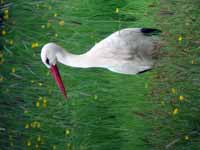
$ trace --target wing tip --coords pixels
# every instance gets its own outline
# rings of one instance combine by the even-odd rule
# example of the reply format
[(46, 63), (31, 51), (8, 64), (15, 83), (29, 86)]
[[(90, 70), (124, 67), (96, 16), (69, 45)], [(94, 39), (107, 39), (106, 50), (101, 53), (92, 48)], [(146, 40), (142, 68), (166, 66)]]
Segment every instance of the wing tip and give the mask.
[(140, 32), (141, 31), (144, 35), (156, 35), (162, 32), (160, 29), (148, 28), (141, 28)]

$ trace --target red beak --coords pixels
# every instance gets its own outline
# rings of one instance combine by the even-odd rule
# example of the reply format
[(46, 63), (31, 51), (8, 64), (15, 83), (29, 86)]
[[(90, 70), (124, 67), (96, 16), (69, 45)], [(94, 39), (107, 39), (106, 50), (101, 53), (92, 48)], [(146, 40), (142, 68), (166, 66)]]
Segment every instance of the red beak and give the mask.
[(50, 69), (50, 71), (53, 77), (56, 82), (57, 86), (58, 86), (61, 92), (64, 96), (66, 99), (67, 97), (67, 96), (65, 88), (63, 83), (58, 69), (56, 65), (52, 65)]

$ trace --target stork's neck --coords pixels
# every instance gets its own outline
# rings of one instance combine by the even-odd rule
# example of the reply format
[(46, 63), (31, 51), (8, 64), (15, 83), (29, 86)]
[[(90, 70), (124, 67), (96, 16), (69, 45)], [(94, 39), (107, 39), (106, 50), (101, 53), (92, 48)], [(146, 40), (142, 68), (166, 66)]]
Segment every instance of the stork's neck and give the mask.
[(78, 55), (70, 53), (62, 49), (61, 49), (57, 52), (56, 56), (57, 56), (58, 63), (59, 62), (65, 65), (73, 67), (85, 68), (94, 67), (101, 67), (98, 64), (93, 62), (92, 59), (87, 53)]

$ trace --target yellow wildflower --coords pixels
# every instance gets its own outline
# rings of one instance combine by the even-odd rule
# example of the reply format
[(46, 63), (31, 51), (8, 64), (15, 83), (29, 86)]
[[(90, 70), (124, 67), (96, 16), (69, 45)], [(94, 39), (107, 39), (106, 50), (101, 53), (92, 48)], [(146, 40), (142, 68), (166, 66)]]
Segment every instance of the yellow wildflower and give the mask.
[(39, 87), (40, 86), (44, 85), (42, 83), (38, 83)]
[(6, 31), (4, 30), (2, 30), (2, 35), (6, 35)]
[(36, 127), (37, 122), (35, 121), (31, 123), (31, 127), (33, 128), (37, 128)]
[(29, 124), (26, 124), (25, 127), (27, 130), (29, 128)]
[(41, 126), (40, 122), (37, 122), (36, 127), (38, 128), (42, 127)]
[(8, 8), (7, 10), (6, 8), (4, 11), (4, 14), (8, 14), (9, 12)]
[(37, 141), (40, 142), (41, 140), (41, 136), (40, 135), (37, 137)]
[(16, 68), (14, 66), (11, 71), (13, 72), (11, 73), (15, 73), (16, 72)]
[(56, 150), (57, 147), (55, 146), (57, 145), (53, 145), (53, 150)]
[(31, 146), (31, 141), (27, 141), (27, 146)]
[(189, 136), (185, 136), (185, 140), (189, 140)]
[(24, 114), (27, 114), (29, 112), (26, 110), (25, 109)]
[(38, 99), (40, 101), (43, 99), (40, 95)]
[(179, 100), (182, 101), (184, 100), (184, 96), (180, 95), (182, 96), (179, 96)]
[(54, 17), (57, 17), (59, 15), (56, 13), (54, 13)]
[(32, 48), (36, 48), (40, 45), (36, 42), (33, 42), (31, 46)]
[(45, 25), (41, 25), (41, 28), (44, 29), (45, 27)]
[(11, 40), (9, 40), (9, 44), (12, 45), (14, 44), (14, 42), (11, 38)]
[(4, 58), (0, 57), (0, 64), (3, 64), (4, 60)]
[(38, 100), (36, 103), (36, 107), (40, 107), (40, 102)]
[(176, 90), (177, 89), (173, 88), (171, 90), (173, 94), (176, 94)]
[(64, 20), (60, 20), (62, 21), (59, 21), (59, 25), (62, 26), (64, 26), (64, 22), (65, 24)]
[(58, 37), (58, 34), (56, 33), (53, 35), (56, 37)]
[(183, 37), (181, 36), (180, 37), (179, 35), (178, 40), (180, 43), (183, 39)]
[(174, 109), (172, 114), (175, 115), (180, 111), (178, 110), (180, 109), (176, 108)]
[(9, 18), (9, 16), (10, 15), (7, 14), (3, 15), (3, 18), (6, 20), (10, 19)]
[(34, 83), (36, 81), (32, 80), (31, 79), (31, 83)]
[(2, 75), (0, 78), (0, 82), (2, 82), (4, 78)]
[(115, 12), (118, 13), (119, 13), (119, 8), (116, 8)]
[(192, 59), (191, 64), (195, 64), (195, 61), (193, 60)]
[(43, 100), (43, 106), (45, 109), (47, 105), (47, 101), (45, 97)]
[(68, 129), (65, 130), (65, 135), (69, 135), (70, 134), (70, 130)]
[(35, 146), (36, 149), (40, 147), (39, 146), (37, 143)]

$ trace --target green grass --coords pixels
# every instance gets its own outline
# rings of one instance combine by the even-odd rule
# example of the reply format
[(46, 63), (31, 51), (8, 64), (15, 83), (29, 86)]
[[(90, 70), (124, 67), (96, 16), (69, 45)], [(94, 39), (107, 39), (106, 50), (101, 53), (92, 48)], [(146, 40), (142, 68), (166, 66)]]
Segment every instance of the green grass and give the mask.
[[(129, 0), (116, 1), (98, 0), (83, 0), (60, 1), (52, 0), (40, 1), (29, 0), (25, 1), (13, 2), (9, 9), (10, 18), (5, 23), (5, 27), (1, 31), (5, 30), (8, 33), (2, 37), (2, 43), (1, 74), (0, 100), (0, 150), (9, 149), (56, 149), (60, 150), (69, 149), (96, 149), (113, 149), (121, 149), (128, 150), (139, 149), (139, 150), (152, 148), (148, 143), (147, 135), (151, 132), (152, 128), (151, 122), (145, 115), (154, 108), (153, 103), (147, 98), (150, 73), (132, 76), (116, 74), (103, 69), (94, 68), (90, 69), (84, 69), (72, 68), (61, 65), (59, 67), (68, 92), (68, 102), (63, 98), (48, 72), (48, 70), (42, 63), (40, 59), (40, 51), (42, 46), (49, 42), (55, 42), (73, 53), (84, 53), (100, 40), (113, 32), (122, 28), (135, 27), (156, 27), (153, 18), (157, 8), (152, 6), (157, 5), (156, 0), (139, 0), (135, 1)], [(31, 48), (32, 42), (37, 42), (40, 47)], [(44, 109), (44, 99), (47, 99), (47, 105)], [(63, 20), (64, 26), (58, 24)], [(119, 7), (119, 13), (114, 12)], [(35, 106), (40, 104), (40, 108)]]
[[(200, 61), (199, 56), (200, 44), (199, 40), (200, 30), (200, 9), (198, 0), (190, 1), (185, 0), (179, 1), (171, 1), (163, 0), (160, 4), (160, 13), (158, 13), (157, 21), (160, 27), (163, 31), (163, 40), (164, 46), (161, 51), (161, 59), (159, 63), (160, 64), (153, 76), (154, 76), (152, 83), (152, 99), (154, 100), (158, 107), (154, 112), (154, 134), (152, 135), (150, 140), (155, 147), (155, 149), (164, 149), (166, 148), (176, 150), (200, 150), (200, 123), (199, 119), (200, 111), (200, 98), (199, 91), (200, 93), (199, 74), (199, 65)], [(175, 109), (179, 111), (177, 113), (173, 113)], [(180, 98), (182, 96), (182, 101)]]

